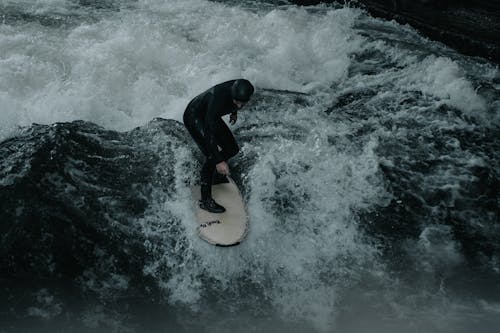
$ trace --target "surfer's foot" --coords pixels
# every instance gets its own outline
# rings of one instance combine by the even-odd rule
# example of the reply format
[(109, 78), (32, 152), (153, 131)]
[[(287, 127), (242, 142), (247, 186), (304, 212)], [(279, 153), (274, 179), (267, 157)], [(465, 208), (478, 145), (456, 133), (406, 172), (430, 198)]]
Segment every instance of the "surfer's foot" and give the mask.
[(215, 172), (213, 177), (213, 181), (212, 184), (214, 185), (218, 184), (229, 183), (229, 182), (226, 176), (221, 174), (217, 172)]
[(218, 204), (211, 198), (203, 200), (200, 200), (200, 208), (208, 211), (212, 213), (221, 213), (225, 212), (225, 208), (222, 206)]

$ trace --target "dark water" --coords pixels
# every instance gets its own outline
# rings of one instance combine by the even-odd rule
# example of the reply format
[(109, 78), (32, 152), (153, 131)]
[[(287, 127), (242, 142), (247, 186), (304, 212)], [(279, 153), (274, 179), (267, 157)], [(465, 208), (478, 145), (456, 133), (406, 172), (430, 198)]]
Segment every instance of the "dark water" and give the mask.
[[(280, 1), (211, 2), (201, 1), (0, 1), (0, 252), (0, 331), (13, 332), (260, 332), (493, 332), (500, 328), (499, 119), (500, 78), (497, 67), (481, 59), (462, 56), (440, 44), (425, 39), (407, 27), (374, 19), (357, 9), (327, 6), (297, 8)], [(189, 185), (196, 183), (201, 157), (179, 120), (189, 99), (210, 85), (236, 76), (248, 77), (258, 88), (233, 130), (242, 150), (229, 166), (246, 200), (251, 230), (246, 240), (236, 248), (217, 248), (204, 243), (195, 234)]]

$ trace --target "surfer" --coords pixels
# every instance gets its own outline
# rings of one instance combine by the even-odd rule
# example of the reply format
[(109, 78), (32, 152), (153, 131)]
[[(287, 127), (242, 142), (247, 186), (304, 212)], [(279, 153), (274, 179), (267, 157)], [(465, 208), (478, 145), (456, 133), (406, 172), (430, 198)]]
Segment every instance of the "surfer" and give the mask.
[(213, 200), (211, 190), (213, 180), (217, 183), (227, 182), (229, 171), (227, 161), (238, 153), (239, 148), (232, 133), (221, 117), (230, 114), (230, 123), (234, 124), (237, 120), (237, 110), (243, 107), (249, 100), (254, 92), (254, 88), (248, 80), (240, 79), (221, 83), (210, 88), (190, 101), (183, 115), (183, 121), (188, 131), (206, 158), (201, 170), (201, 193), (200, 208), (213, 213), (223, 213), (226, 209)]

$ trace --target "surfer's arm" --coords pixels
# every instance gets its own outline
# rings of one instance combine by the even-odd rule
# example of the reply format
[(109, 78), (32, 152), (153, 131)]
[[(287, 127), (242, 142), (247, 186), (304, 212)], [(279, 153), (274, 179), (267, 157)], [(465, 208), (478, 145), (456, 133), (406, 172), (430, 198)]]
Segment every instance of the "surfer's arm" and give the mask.
[(219, 151), (216, 141), (215, 135), (217, 128), (217, 124), (220, 120), (220, 116), (217, 111), (222, 107), (216, 103), (213, 95), (211, 95), (208, 103), (208, 107), (205, 119), (205, 131), (206, 135), (205, 136), (208, 141), (208, 145), (216, 163), (219, 163), (225, 160)]

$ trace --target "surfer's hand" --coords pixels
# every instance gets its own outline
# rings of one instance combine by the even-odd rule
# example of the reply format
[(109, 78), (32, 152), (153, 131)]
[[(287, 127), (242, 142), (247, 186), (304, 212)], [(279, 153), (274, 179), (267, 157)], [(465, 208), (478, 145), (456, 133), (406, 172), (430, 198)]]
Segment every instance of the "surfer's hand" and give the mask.
[(219, 162), (221, 163), (216, 164), (216, 168), (217, 172), (223, 175), (228, 176), (229, 174), (229, 168), (226, 162), (225, 161)]
[(233, 125), (236, 123), (237, 119), (237, 113), (231, 113), (230, 116), (230, 124)]

